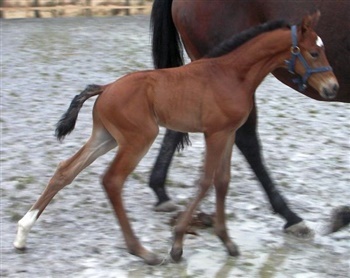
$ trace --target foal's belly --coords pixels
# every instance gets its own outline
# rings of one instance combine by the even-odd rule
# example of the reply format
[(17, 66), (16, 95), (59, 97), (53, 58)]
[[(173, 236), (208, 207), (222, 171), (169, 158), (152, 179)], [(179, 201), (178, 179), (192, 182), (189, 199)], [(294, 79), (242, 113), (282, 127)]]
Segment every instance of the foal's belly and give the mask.
[(197, 103), (189, 107), (185, 107), (179, 106), (175, 108), (167, 105), (161, 107), (155, 110), (155, 114), (157, 122), (160, 126), (173, 130), (183, 132), (214, 132), (228, 129), (229, 130), (236, 131), (247, 119), (251, 110), (253, 102), (230, 103), (226, 104), (213, 102)]
[(168, 109), (159, 109), (155, 112), (158, 125), (173, 130), (181, 132), (202, 132), (203, 130), (202, 125), (199, 114), (192, 111)]

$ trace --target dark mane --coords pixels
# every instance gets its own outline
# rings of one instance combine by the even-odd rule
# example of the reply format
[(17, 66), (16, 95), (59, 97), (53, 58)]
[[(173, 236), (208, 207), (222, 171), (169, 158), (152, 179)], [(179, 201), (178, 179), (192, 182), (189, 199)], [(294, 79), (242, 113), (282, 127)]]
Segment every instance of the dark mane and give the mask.
[(242, 45), (253, 38), (265, 32), (273, 31), (274, 30), (285, 27), (291, 27), (285, 20), (276, 20), (272, 21), (259, 25), (255, 26), (244, 31), (222, 42), (211, 50), (204, 56), (209, 58), (218, 57), (222, 56), (228, 53)]

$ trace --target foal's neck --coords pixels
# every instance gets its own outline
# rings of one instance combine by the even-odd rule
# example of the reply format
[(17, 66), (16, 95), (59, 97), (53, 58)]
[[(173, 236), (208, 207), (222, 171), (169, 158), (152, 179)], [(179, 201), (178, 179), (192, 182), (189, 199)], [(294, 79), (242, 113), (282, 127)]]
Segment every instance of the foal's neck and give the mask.
[(266, 76), (271, 72), (280, 67), (285, 67), (284, 61), (289, 58), (291, 43), (292, 45), (291, 39), (290, 30), (286, 29), (280, 29), (278, 30), (262, 34), (253, 39), (228, 55), (226, 61), (232, 65), (236, 70), (236, 74), (238, 74), (238, 78), (243, 81), (247, 90), (253, 93)]

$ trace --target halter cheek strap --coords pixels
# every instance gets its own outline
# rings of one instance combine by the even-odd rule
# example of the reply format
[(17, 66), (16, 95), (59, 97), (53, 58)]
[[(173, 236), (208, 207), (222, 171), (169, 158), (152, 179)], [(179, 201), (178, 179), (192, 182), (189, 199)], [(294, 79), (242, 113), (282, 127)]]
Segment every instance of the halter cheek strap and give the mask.
[(286, 64), (289, 72), (293, 74), (297, 74), (295, 71), (295, 64), (297, 59), (299, 59), (305, 69), (305, 73), (303, 76), (299, 76), (299, 75), (295, 78), (293, 80), (294, 83), (298, 84), (300, 92), (306, 89), (307, 85), (307, 81), (311, 74), (316, 73), (318, 73), (328, 71), (332, 71), (332, 67), (328, 66), (313, 68), (310, 67), (300, 51), (300, 48), (298, 47), (297, 36), (297, 26), (293, 25), (291, 28), (292, 45), (291, 50), (291, 57), (290, 59), (285, 61)]

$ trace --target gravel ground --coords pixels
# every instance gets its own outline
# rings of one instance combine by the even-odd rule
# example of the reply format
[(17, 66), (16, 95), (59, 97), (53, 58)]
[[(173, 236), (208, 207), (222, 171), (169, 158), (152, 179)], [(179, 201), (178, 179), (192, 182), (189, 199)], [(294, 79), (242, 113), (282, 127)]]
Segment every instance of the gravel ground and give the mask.
[[(295, 238), (282, 233), (283, 221), (273, 214), (253, 174), (237, 150), (233, 154), (231, 189), (227, 201), (228, 225), (233, 239), (240, 247), (241, 257), (230, 258), (211, 229), (197, 231), (199, 236), (187, 235), (183, 259), (179, 264), (169, 263), (153, 267), (147, 266), (139, 259), (127, 253), (121, 232), (100, 184), (100, 176), (114, 155), (114, 150), (98, 160), (81, 174), (73, 183), (58, 194), (34, 227), (28, 239), (28, 249), (24, 252), (16, 252), (12, 245), (16, 231), (16, 223), (37, 199), (60, 161), (70, 157), (90, 135), (92, 100), (86, 102), (80, 114), (75, 131), (62, 143), (57, 142), (53, 135), (56, 122), (67, 108), (73, 96), (91, 83), (106, 83), (131, 71), (151, 68), (150, 41), (148, 16), (127, 17), (2, 20), (1, 25), (1, 271), (0, 277), (245, 277), (295, 277), (299, 278), (350, 277), (350, 238), (349, 227), (327, 237), (322, 235), (332, 209), (341, 205), (350, 205), (350, 110), (348, 104), (316, 102), (298, 94), (269, 76), (259, 88), (257, 94), (260, 118), (259, 127), (264, 156), (272, 175), (294, 210), (304, 218), (309, 226), (317, 231), (315, 237), (308, 240)], [(152, 148), (126, 183), (124, 194), (129, 216), (136, 232), (145, 245), (167, 260), (171, 242), (170, 213), (156, 213), (152, 209), (156, 199), (147, 184), (150, 171), (159, 149), (162, 136), (159, 137)], [(203, 152), (202, 134), (191, 134), (192, 145), (175, 157), (168, 179), (168, 191), (175, 201), (182, 207), (194, 191)], [(214, 207), (214, 199), (211, 193), (200, 208), (210, 213)]]

